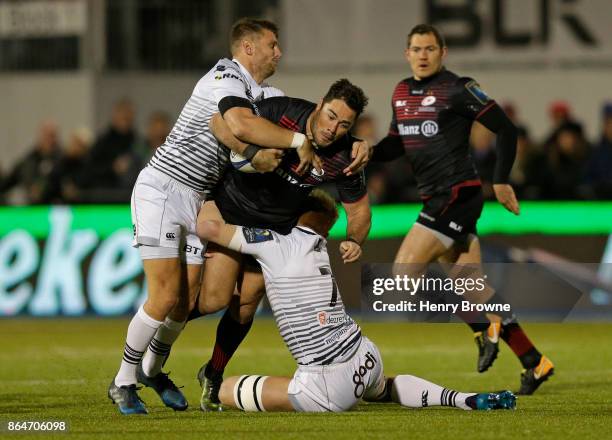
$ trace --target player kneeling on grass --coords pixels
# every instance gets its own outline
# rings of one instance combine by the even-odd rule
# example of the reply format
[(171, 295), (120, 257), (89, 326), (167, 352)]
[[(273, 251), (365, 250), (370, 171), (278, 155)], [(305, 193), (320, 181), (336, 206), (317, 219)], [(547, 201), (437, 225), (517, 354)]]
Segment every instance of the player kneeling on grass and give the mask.
[[(385, 378), (380, 354), (375, 344), (361, 334), (360, 328), (346, 312), (332, 273), (326, 246), (326, 238), (338, 215), (335, 201), (323, 191), (313, 190), (296, 227), (286, 236), (270, 230), (230, 225), (201, 214), (198, 222), (197, 233), (202, 238), (245, 254), (253, 255), (262, 267), (267, 294), (277, 325), (286, 344), (298, 364), (298, 368), (293, 377), (273, 377), (254, 375), (229, 378), (223, 381), (219, 395), (222, 404), (248, 411), (300, 411), (309, 412), (332, 411), (336, 412), (349, 410), (362, 399), (373, 401), (394, 401), (408, 407), (451, 406), (467, 410), (511, 409), (515, 407), (515, 396), (509, 391), (498, 393), (463, 393), (448, 389), (411, 375), (401, 375), (391, 379)], [(204, 213), (215, 209), (214, 202), (207, 202)], [(360, 246), (351, 242), (349, 246)]]

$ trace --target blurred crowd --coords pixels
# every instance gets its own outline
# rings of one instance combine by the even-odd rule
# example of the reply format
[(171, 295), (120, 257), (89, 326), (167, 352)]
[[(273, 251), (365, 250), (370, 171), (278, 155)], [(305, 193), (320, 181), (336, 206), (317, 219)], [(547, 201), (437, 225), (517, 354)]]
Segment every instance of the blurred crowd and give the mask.
[[(85, 128), (74, 129), (62, 143), (57, 124), (51, 120), (41, 122), (33, 147), (10, 170), (0, 169), (0, 204), (58, 204), (129, 203), (132, 187), (140, 170), (165, 140), (171, 129), (171, 118), (163, 112), (154, 112), (148, 115), (145, 133), (141, 135), (135, 129), (135, 106), (126, 98), (115, 103), (108, 127), (95, 137)], [(612, 102), (603, 106), (601, 132), (598, 138), (589, 142), (585, 135), (581, 121), (575, 117), (569, 105), (564, 102), (553, 102), (549, 110), (551, 125), (549, 134), (539, 142), (532, 138), (528, 129), (519, 119), (513, 104), (505, 104), (503, 108), (519, 129), (516, 160), (510, 178), (520, 200), (583, 200), (612, 199)], [(411, 202), (420, 201), (410, 167), (404, 157), (385, 164), (370, 164), (367, 169), (368, 190), (372, 204)], [(495, 135), (476, 122), (471, 135), (472, 154), (482, 181), (486, 198), (493, 199), (492, 180), (495, 159)], [(366, 113), (356, 122), (353, 134), (374, 144), (385, 134), (380, 132), (377, 121)]]
[(162, 112), (154, 112), (148, 116), (146, 131), (142, 137), (135, 128), (135, 107), (128, 99), (122, 99), (114, 105), (109, 126), (95, 137), (88, 129), (80, 128), (71, 132), (63, 145), (57, 124), (51, 120), (44, 121), (40, 124), (34, 144), (26, 155), (5, 174), (0, 176), (0, 202), (7, 204), (77, 204), (100, 203), (129, 203), (132, 188), (139, 172), (156, 150), (165, 140), (171, 130), (171, 121), (168, 115)]
[[(503, 105), (505, 112), (518, 128), (518, 137), (516, 159), (510, 175), (510, 180), (520, 200), (585, 200), (612, 199), (612, 101), (602, 106), (601, 131), (597, 139), (587, 140), (582, 123), (573, 113), (569, 104), (561, 101), (551, 103), (549, 110), (551, 125), (548, 135), (540, 141), (533, 139), (527, 127), (519, 119), (514, 105), (509, 103)], [(399, 159), (394, 162), (383, 164), (371, 164), (367, 170), (370, 199), (373, 204), (420, 201), (409, 165), (405, 159)], [(494, 134), (480, 124), (475, 123), (470, 137), (471, 153), (482, 181), (486, 199), (493, 199), (492, 182), (496, 155)], [(373, 141), (378, 140), (377, 123), (371, 116), (364, 115), (357, 122), (353, 131), (356, 136)]]

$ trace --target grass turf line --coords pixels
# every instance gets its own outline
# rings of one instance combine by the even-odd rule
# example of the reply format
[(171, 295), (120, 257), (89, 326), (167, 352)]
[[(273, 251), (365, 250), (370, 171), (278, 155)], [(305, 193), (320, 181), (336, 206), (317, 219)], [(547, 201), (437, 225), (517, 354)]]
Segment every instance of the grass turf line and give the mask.
[[(556, 374), (533, 396), (519, 398), (516, 411), (469, 412), (444, 408), (406, 409), (394, 404), (361, 404), (352, 412), (341, 414), (247, 414), (237, 411), (206, 415), (198, 410), (199, 390), (195, 376), (200, 366), (210, 356), (216, 323), (216, 319), (204, 319), (189, 325), (175, 346), (166, 367), (177, 385), (185, 385), (184, 391), (190, 403), (189, 411), (176, 413), (164, 407), (151, 389), (139, 391), (150, 412), (148, 416), (122, 417), (106, 396), (107, 387), (119, 365), (128, 319), (74, 319), (54, 320), (12, 319), (0, 321), (3, 348), (0, 354), (0, 421), (35, 420), (66, 420), (69, 425), (69, 434), (2, 434), (1, 438), (159, 438), (204, 439), (263, 438), (267, 439), (346, 438), (478, 438), (513, 439), (536, 436), (540, 438), (607, 438), (612, 421), (612, 353), (609, 336), (612, 332), (612, 324), (530, 324), (524, 325), (536, 345), (555, 362)], [(485, 374), (476, 373), (476, 348), (468, 327), (458, 324), (418, 324), (364, 323), (364, 333), (380, 347), (387, 375), (413, 374), (461, 391), (481, 391), (518, 388), (521, 365), (505, 344), (501, 343), (501, 353), (494, 366)], [(227, 369), (226, 375), (245, 374), (292, 375), (295, 366), (271, 319), (257, 319), (250, 334)]]

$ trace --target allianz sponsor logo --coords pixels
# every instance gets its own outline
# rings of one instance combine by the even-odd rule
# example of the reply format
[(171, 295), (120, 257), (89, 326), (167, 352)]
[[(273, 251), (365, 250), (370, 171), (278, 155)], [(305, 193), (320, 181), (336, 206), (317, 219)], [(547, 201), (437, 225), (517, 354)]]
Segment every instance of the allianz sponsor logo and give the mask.
[(435, 136), (438, 132), (439, 128), (437, 123), (432, 120), (427, 120), (418, 125), (414, 124), (412, 125), (398, 124), (398, 130), (401, 135), (409, 136), (414, 135), (422, 135), (426, 137), (431, 137)]

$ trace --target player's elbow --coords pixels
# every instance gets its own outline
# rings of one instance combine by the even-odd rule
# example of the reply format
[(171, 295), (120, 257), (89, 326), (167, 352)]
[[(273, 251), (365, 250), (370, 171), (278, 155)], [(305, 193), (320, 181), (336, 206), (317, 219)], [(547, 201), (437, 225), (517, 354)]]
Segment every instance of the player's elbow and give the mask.
[(251, 127), (250, 120), (254, 116), (248, 112), (247, 112), (240, 108), (241, 109), (231, 109), (224, 114), (224, 119), (229, 129), (234, 136), (242, 140), (249, 138), (250, 134), (250, 129)]

